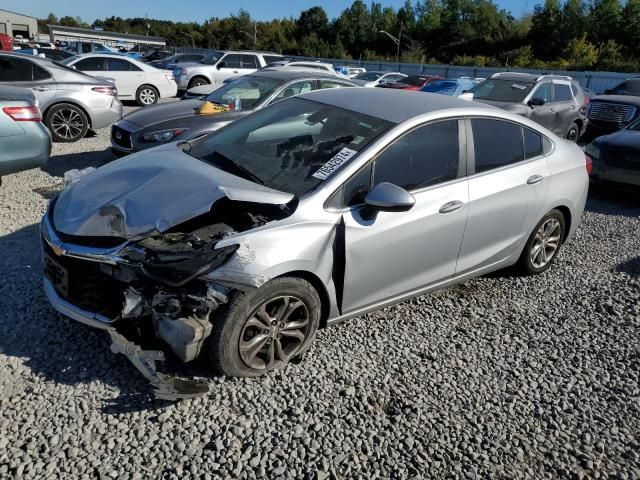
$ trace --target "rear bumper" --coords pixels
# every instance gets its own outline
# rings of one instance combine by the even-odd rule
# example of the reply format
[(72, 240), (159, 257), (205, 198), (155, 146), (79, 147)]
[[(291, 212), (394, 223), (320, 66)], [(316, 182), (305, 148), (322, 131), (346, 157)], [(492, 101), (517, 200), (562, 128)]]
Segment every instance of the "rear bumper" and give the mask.
[(159, 85), (159, 90), (160, 98), (169, 98), (174, 97), (178, 94), (178, 89), (177, 85), (175, 81), (168, 81)]
[(91, 120), (91, 129), (101, 129), (113, 124), (121, 118), (123, 113), (123, 106), (118, 98), (114, 97), (110, 106), (106, 108), (99, 108), (87, 109)]

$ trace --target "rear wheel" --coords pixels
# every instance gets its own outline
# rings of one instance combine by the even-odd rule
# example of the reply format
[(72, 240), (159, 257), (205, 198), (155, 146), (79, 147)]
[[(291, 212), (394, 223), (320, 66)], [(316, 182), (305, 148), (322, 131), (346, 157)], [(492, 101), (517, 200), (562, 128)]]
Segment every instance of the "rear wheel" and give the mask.
[(53, 106), (47, 112), (45, 118), (45, 124), (50, 131), (54, 141), (68, 143), (77, 141), (83, 138), (86, 134), (89, 127), (88, 118), (82, 110), (74, 105), (65, 103), (61, 103)]
[(316, 290), (305, 280), (294, 277), (280, 277), (269, 282), (259, 289), (250, 293), (236, 293), (220, 313), (212, 319), (214, 327), (209, 342), (211, 360), (215, 369), (227, 376), (251, 377), (260, 375), (272, 370), (282, 368), (293, 358), (299, 355), (307, 349), (314, 339), (319, 323), (321, 303)]
[(528, 240), (522, 253), (520, 260), (520, 265), (524, 272), (528, 274), (538, 274), (547, 270), (555, 259), (560, 249), (564, 238), (565, 226), (565, 220), (563, 214), (559, 211), (555, 209), (548, 212), (537, 225)]
[(577, 142), (579, 138), (580, 134), (580, 129), (579, 125), (575, 122), (572, 122), (567, 131), (566, 135), (566, 139), (567, 139), (573, 142)]
[(159, 99), (159, 94), (156, 88), (152, 86), (148, 85), (143, 85), (137, 90), (136, 95), (136, 100), (139, 106), (145, 106), (152, 105), (157, 103)]
[(210, 82), (206, 79), (202, 77), (195, 77), (190, 81), (188, 85), (188, 89), (204, 85), (208, 85)]

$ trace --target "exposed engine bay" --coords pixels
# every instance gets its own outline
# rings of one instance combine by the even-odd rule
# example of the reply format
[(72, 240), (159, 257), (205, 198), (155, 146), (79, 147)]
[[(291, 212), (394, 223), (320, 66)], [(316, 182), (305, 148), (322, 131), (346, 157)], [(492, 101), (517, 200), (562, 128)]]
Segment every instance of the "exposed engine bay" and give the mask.
[[(51, 281), (58, 294), (73, 304), (101, 314), (111, 321), (105, 328), (111, 337), (113, 353), (123, 353), (152, 384), (157, 398), (173, 400), (201, 395), (209, 391), (206, 382), (173, 378), (157, 371), (156, 362), (166, 359), (161, 349), (145, 349), (141, 344), (150, 344), (142, 332), (153, 331), (153, 337), (166, 345), (181, 362), (190, 362), (202, 353), (213, 326), (210, 318), (213, 312), (228, 301), (232, 288), (220, 283), (203, 280), (199, 277), (220, 266), (234, 254), (240, 245), (234, 244), (219, 248), (217, 244), (220, 240), (289, 216), (295, 209), (295, 200), (285, 205), (266, 204), (238, 201), (223, 197), (215, 202), (208, 212), (162, 232), (155, 230), (145, 236), (127, 242), (114, 254), (89, 261), (78, 256), (72, 257), (54, 244), (43, 230), (43, 240), (45, 276)], [(115, 242), (122, 244), (122, 239), (69, 236), (55, 231), (55, 226), (51, 225), (56, 235), (60, 235), (70, 245), (108, 245)]]

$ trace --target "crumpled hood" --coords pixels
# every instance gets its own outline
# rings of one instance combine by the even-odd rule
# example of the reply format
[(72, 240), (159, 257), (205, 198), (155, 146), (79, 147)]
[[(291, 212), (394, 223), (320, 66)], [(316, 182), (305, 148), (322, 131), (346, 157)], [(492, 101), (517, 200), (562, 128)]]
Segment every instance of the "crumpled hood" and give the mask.
[(155, 105), (139, 109), (123, 117), (123, 119), (143, 127), (155, 124), (168, 120), (177, 119), (196, 115), (194, 111), (204, 103), (202, 100), (194, 99)]
[(204, 131), (210, 130), (212, 126), (218, 123), (234, 121), (249, 114), (252, 110), (233, 110), (207, 115), (196, 114), (196, 110), (205, 102), (201, 100), (186, 100), (141, 108), (123, 118), (124, 121), (130, 122), (141, 127), (137, 132), (150, 132), (173, 128), (185, 128), (193, 130), (179, 137), (181, 139), (187, 139)]
[(285, 204), (293, 199), (293, 195), (268, 188), (220, 170), (183, 152), (173, 143), (126, 157), (104, 166), (84, 177), (63, 191), (58, 198), (53, 211), (53, 223), (56, 229), (65, 234), (79, 236), (114, 237), (129, 239), (141, 238), (154, 231), (164, 232), (174, 226), (208, 212), (216, 201), (225, 196), (232, 200), (272, 204)]

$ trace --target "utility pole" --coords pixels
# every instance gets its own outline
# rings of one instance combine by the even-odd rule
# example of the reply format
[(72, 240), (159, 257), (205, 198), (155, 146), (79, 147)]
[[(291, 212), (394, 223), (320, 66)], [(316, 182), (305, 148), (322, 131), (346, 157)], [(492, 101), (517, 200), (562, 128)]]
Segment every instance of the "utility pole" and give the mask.
[(381, 30), (377, 33), (381, 33), (386, 35), (395, 43), (397, 47), (396, 52), (396, 62), (399, 63), (400, 50), (401, 44), (403, 25), (402, 21), (400, 24), (399, 34), (398, 37), (396, 37), (387, 32), (383, 30)]
[(257, 21), (255, 21), (253, 25), (254, 27), (253, 31), (254, 30), (253, 34), (251, 34), (243, 30), (239, 31), (242, 33), (246, 35), (250, 38), (251, 38), (253, 42), (253, 47), (255, 51), (257, 44)]

